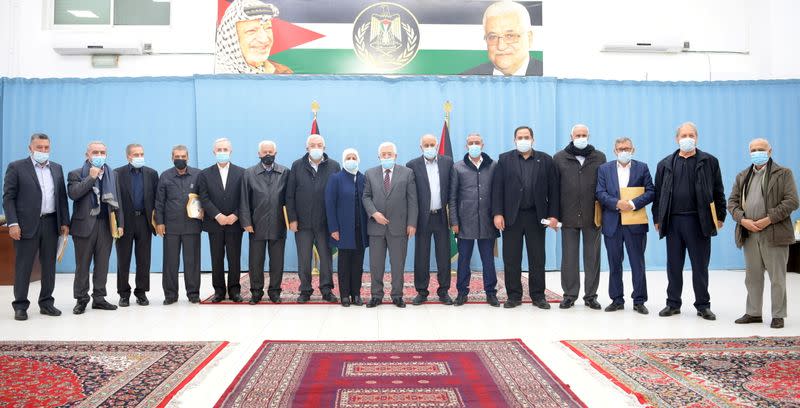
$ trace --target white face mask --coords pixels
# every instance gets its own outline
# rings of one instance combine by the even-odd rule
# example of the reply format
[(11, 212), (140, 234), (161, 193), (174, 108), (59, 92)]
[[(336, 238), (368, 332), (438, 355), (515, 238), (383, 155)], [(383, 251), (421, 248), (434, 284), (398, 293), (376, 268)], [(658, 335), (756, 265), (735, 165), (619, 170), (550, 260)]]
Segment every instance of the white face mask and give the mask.
[(316, 161), (320, 160), (323, 156), (323, 149), (313, 148), (314, 149), (309, 149), (309, 155), (312, 160)]
[(345, 160), (344, 165), (344, 169), (348, 172), (352, 174), (356, 174), (358, 170), (358, 166), (359, 164), (357, 160), (349, 159), (350, 160)]
[(617, 154), (617, 158), (620, 164), (627, 165), (632, 159), (633, 153), (629, 151), (622, 151)]
[(573, 140), (573, 145), (578, 149), (585, 149), (588, 145), (588, 137), (578, 137)]
[(687, 153), (693, 151), (696, 147), (696, 142), (694, 138), (688, 137), (684, 137), (686, 138), (681, 138), (679, 141), (680, 150)]
[(526, 153), (531, 150), (533, 145), (533, 141), (530, 139), (521, 139), (515, 141), (517, 150), (521, 153)]

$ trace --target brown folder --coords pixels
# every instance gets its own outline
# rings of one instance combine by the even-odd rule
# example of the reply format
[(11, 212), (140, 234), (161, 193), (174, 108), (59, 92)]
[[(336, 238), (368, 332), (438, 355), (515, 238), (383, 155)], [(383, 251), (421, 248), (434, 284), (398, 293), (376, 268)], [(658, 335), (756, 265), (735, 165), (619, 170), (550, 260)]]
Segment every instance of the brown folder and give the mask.
[(116, 211), (110, 211), (109, 214), (109, 222), (111, 235), (113, 239), (117, 239), (121, 237), (118, 233), (118, 226), (116, 214)]
[[(621, 225), (632, 225), (647, 224), (649, 221), (644, 207), (631, 211), (621, 211)], [(644, 187), (622, 187), (620, 190), (620, 200), (625, 201), (630, 201), (644, 194)]]
[(718, 218), (717, 216), (715, 203), (712, 201), (710, 204), (710, 209), (714, 226), (717, 231), (719, 231), (718, 222)]
[(599, 201), (595, 201), (594, 206), (594, 223), (596, 227), (601, 227), (602, 223), (602, 210), (601, 205)]

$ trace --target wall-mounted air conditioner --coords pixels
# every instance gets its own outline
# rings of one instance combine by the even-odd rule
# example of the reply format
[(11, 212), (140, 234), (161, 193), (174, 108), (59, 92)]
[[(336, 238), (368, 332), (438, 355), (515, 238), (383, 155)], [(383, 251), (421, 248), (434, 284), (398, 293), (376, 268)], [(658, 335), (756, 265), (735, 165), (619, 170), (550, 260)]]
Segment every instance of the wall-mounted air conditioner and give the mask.
[(688, 49), (688, 44), (676, 42), (638, 42), (632, 41), (630, 42), (619, 42), (604, 44), (601, 50), (603, 52), (628, 53), (679, 53)]
[(141, 42), (121, 41), (98, 41), (73, 40), (69, 41), (56, 41), (53, 46), (53, 50), (59, 54), (64, 55), (139, 55), (143, 54), (143, 45)]

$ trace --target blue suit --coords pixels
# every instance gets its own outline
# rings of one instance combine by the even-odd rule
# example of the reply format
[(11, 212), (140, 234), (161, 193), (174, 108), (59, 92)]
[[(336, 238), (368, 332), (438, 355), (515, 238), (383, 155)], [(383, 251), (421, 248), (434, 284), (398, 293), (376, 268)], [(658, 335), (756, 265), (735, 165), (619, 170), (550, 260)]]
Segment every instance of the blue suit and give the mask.
[[(616, 207), (620, 194), (620, 190), (618, 174), (618, 162), (615, 160), (599, 166), (597, 178), (596, 196), (602, 207), (602, 231), (607, 252), (610, 272), (609, 281), (609, 295), (614, 304), (624, 304), (624, 293), (622, 277), (622, 263), (624, 259), (623, 244), (627, 250), (632, 272), (632, 278), (634, 290), (632, 295), (634, 304), (644, 304), (647, 300), (647, 295), (644, 254), (646, 246), (647, 233), (649, 229), (649, 224), (629, 225), (622, 225), (620, 212)], [(627, 187), (644, 187), (645, 193), (632, 200), (635, 208), (640, 209), (651, 203), (654, 197), (654, 187), (648, 166), (644, 163), (632, 159), (630, 165), (630, 175)]]

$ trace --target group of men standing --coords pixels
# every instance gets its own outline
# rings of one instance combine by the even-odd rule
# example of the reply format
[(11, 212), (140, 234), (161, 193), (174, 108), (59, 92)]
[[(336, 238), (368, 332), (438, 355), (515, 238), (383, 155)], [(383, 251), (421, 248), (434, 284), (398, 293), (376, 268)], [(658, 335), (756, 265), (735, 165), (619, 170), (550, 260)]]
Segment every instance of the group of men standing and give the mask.
[[(684, 258), (689, 254), (697, 315), (714, 321), (708, 290), (710, 240), (722, 226), (728, 208), (737, 222), (736, 241), (745, 250), (748, 295), (747, 314), (736, 323), (760, 323), (764, 268), (772, 281), (772, 327), (782, 327), (786, 311), (785, 278), (788, 245), (793, 243), (790, 215), (799, 205), (791, 171), (773, 162), (768, 141), (758, 138), (750, 144), (751, 165), (738, 176), (730, 200), (726, 203), (718, 161), (714, 156), (697, 148), (698, 131), (689, 121), (676, 129), (677, 150), (659, 162), (654, 183), (647, 164), (633, 159), (635, 148), (630, 137), (615, 140), (613, 162), (589, 143), (589, 128), (583, 124), (572, 127), (569, 144), (554, 156), (535, 150), (533, 129), (524, 125), (514, 130), (514, 148), (494, 160), (485, 152), (483, 139), (477, 132), (466, 136), (467, 154), (459, 161), (440, 154), (435, 136), (425, 134), (420, 141), (421, 155), (403, 166), (396, 163), (397, 147), (389, 141), (378, 146), (380, 165), (369, 169), (359, 179), (357, 152), (345, 170), (325, 153), (325, 140), (313, 134), (306, 141), (307, 153), (288, 168), (276, 163), (277, 143), (267, 140), (258, 144), (259, 163), (246, 169), (231, 163), (232, 143), (224, 138), (213, 142), (214, 165), (202, 170), (188, 166), (189, 150), (181, 144), (172, 149), (173, 167), (160, 174), (145, 165), (143, 146), (134, 143), (126, 147), (127, 165), (111, 170), (106, 163), (106, 145), (99, 141), (88, 143), (84, 164), (68, 174), (66, 188), (60, 164), (49, 161), (50, 139), (42, 133), (31, 136), (30, 157), (10, 163), (5, 176), (3, 203), (17, 255), (13, 305), (17, 321), (27, 319), (27, 294), (34, 258), (38, 252), (43, 276), (39, 304), (41, 313), (58, 316), (52, 297), (58, 237), (72, 234), (76, 255), (73, 313), (82, 314), (91, 299), (93, 309), (114, 310), (116, 306), (106, 301), (106, 281), (112, 242), (117, 242), (119, 306), (129, 306), (131, 290), (128, 280), (132, 258), (136, 257), (135, 303), (148, 305), (151, 236), (164, 237), (163, 286), (166, 306), (178, 300), (178, 271), (182, 254), (187, 299), (199, 303), (201, 231), (209, 233), (215, 304), (227, 298), (241, 303), (240, 261), (243, 232), (248, 232), (251, 305), (264, 297), (264, 261), (269, 256), (268, 300), (279, 304), (287, 229), (295, 233), (301, 283), (298, 303), (308, 302), (312, 293), (311, 264), (315, 247), (320, 259), (319, 289), (324, 300), (334, 303), (331, 250), (339, 238), (339, 231), (330, 231), (326, 213), (326, 188), (332, 175), (346, 171), (364, 187), (354, 210), (366, 212), (366, 234), (370, 248), (371, 295), (367, 308), (382, 304), (386, 252), (390, 257), (393, 305), (403, 308), (403, 276), (409, 238), (415, 237), (414, 306), (427, 302), (430, 294), (430, 255), (433, 242), (437, 271), (437, 299), (444, 304), (464, 305), (469, 292), (471, 254), (477, 244), (483, 267), (483, 281), (487, 304), (499, 306), (493, 257), (494, 240), (502, 233), (505, 284), (508, 294), (505, 309), (522, 305), (522, 240), (528, 255), (529, 295), (535, 307), (546, 309), (544, 276), (546, 228), (561, 230), (563, 310), (574, 306), (580, 292), (580, 258), (584, 269), (584, 304), (599, 310), (600, 235), (604, 238), (610, 268), (608, 313), (625, 308), (622, 278), (623, 247), (632, 269), (634, 311), (648, 315), (644, 254), (648, 222), (624, 222), (628, 215), (652, 203), (653, 224), (667, 243), (667, 302), (659, 316), (680, 314)], [(450, 298), (450, 229), (458, 236), (457, 297)], [(638, 189), (638, 195), (623, 198), (623, 190)], [(192, 196), (203, 210), (191, 212)], [(356, 297), (342, 296), (342, 304), (347, 307)], [(67, 205), (67, 195), (74, 201), (71, 219)], [(90, 266), (93, 290), (89, 297)]]

